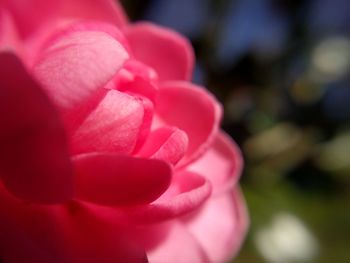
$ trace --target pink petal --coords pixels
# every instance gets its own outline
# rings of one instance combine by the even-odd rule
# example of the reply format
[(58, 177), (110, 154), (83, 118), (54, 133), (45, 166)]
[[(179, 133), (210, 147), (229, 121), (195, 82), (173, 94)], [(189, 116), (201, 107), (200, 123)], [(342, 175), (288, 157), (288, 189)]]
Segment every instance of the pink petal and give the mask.
[(65, 225), (63, 230), (65, 234), (65, 242), (70, 261), (68, 262), (81, 263), (94, 263), (98, 262), (109, 263), (123, 262), (138, 263), (147, 263), (148, 261), (143, 247), (142, 247), (131, 239), (128, 232), (129, 230), (123, 222), (119, 222), (117, 217), (112, 216), (102, 208), (98, 207), (94, 209), (77, 203), (66, 206)]
[(148, 137), (145, 143), (141, 149), (136, 155), (144, 157), (149, 157), (166, 161), (170, 163), (175, 164), (185, 155), (187, 149), (188, 143), (188, 138), (186, 134), (182, 131), (174, 127), (164, 127), (156, 130), (151, 133)]
[(175, 218), (185, 214), (196, 210), (199, 206), (203, 204), (210, 195), (211, 191), (211, 186), (209, 182), (199, 175), (185, 171), (177, 172), (174, 176), (171, 185), (163, 195), (156, 201), (148, 205), (135, 208), (126, 208), (125, 211), (127, 214), (129, 221), (142, 224), (155, 223)]
[(209, 261), (198, 242), (187, 230), (181, 223), (175, 220), (169, 222), (145, 227), (138, 230), (137, 234), (137, 238), (141, 240), (141, 242), (146, 249), (147, 256), (150, 262), (184, 263), (209, 263)]
[(70, 18), (85, 19), (108, 22), (115, 25), (118, 27), (124, 27), (128, 23), (128, 19), (119, 0), (77, 0), (73, 1), (67, 0), (57, 0), (62, 3), (60, 3), (61, 11), (58, 15), (65, 16)]
[(74, 158), (74, 162), (76, 171), (76, 191), (78, 199), (86, 200), (95, 203), (106, 205), (128, 205), (147, 204), (158, 198), (168, 187), (172, 176), (172, 171), (170, 167), (167, 163), (157, 160), (151, 160), (113, 154), (92, 153), (92, 154), (79, 155)]
[(65, 37), (73, 33), (90, 31), (95, 32), (103, 32), (110, 36), (119, 42), (128, 53), (131, 51), (126, 39), (122, 31), (118, 29), (115, 25), (104, 22), (98, 21), (83, 20), (83, 21), (80, 20), (76, 22), (69, 21), (63, 22), (56, 26), (49, 25), (29, 39), (25, 40), (26, 58), (26, 64), (32, 67), (37, 61), (40, 56), (42, 51), (48, 48), (52, 43), (56, 42)]
[(34, 67), (34, 73), (37, 78), (43, 85), (49, 95), (58, 106), (65, 110), (69, 110), (86, 101), (110, 80), (122, 66), (128, 56), (125, 50), (120, 43), (107, 34), (102, 32), (87, 31), (85, 32), (75, 32), (63, 37), (56, 41), (47, 49), (41, 55), (41, 57)]
[(127, 20), (126, 16), (119, 2), (111, 0), (58, 0), (54, 1), (40, 0), (23, 1), (3, 0), (0, 5), (9, 10), (13, 15), (23, 37), (29, 37), (33, 34), (49, 24), (52, 28), (61, 20), (68, 19), (79, 20), (83, 19), (98, 20), (115, 24), (120, 27), (126, 26)]
[[(57, 236), (56, 230), (61, 227), (54, 225), (55, 221), (48, 222), (46, 216), (41, 214), (34, 216), (27, 215), (26, 213), (18, 213), (15, 215), (9, 214), (9, 212), (0, 211), (0, 234), (2, 238), (0, 240), (0, 257), (3, 262), (23, 262), (34, 263), (38, 262), (45, 263), (69, 263), (65, 253), (63, 253), (58, 249), (61, 245), (57, 244)], [(23, 226), (22, 220), (26, 220), (31, 223), (31, 226)], [(42, 219), (38, 218), (39, 215)]]
[(236, 188), (233, 192), (229, 192), (208, 200), (199, 212), (184, 219), (185, 226), (202, 247), (208, 256), (211, 262), (228, 262), (236, 254), (240, 247), (247, 231), (248, 223), (248, 218), (246, 208), (239, 191)]
[(17, 29), (15, 27), (13, 20), (11, 16), (7, 10), (1, 8), (1, 5), (0, 7), (0, 50), (1, 52), (6, 51), (13, 51), (18, 54), (16, 55), (21, 55), (23, 51), (22, 46), (17, 33)]
[(51, 30), (50, 34), (46, 37), (45, 41), (41, 44), (40, 48), (43, 49), (48, 48), (48, 46), (57, 41), (61, 38), (73, 33), (90, 31), (95, 32), (93, 31), (103, 32), (109, 35), (119, 42), (128, 52), (130, 52), (130, 48), (128, 44), (127, 40), (125, 36), (120, 29), (118, 29), (115, 25), (108, 23), (99, 21), (89, 20), (80, 21), (72, 23), (66, 26), (59, 30)]
[(164, 28), (148, 23), (143, 22), (135, 24), (127, 28), (126, 32), (125, 32), (132, 50), (137, 60), (139, 60), (155, 69), (159, 76), (159, 80), (191, 80), (194, 63), (194, 56), (191, 44), (183, 37), (177, 33), (169, 29)]
[(127, 94), (114, 90), (109, 90), (105, 96), (100, 102), (98, 106), (94, 109), (72, 136), (72, 150), (74, 154), (97, 151), (130, 154), (134, 148), (136, 144), (144, 116), (143, 102)]
[(152, 123), (153, 117), (154, 107), (152, 102), (146, 98), (141, 96), (137, 98), (141, 101), (144, 111), (142, 123), (139, 130), (138, 137), (134, 150), (134, 152), (139, 150), (139, 148), (143, 145), (149, 134)]
[(0, 175), (3, 182), (9, 190), (19, 197), (31, 201), (47, 203), (53, 203), (66, 201), (72, 197), (73, 183), (71, 165), (68, 154), (65, 133), (56, 111), (37, 83), (33, 81), (17, 58), (12, 53), (0, 53), (0, 127)]
[(113, 81), (114, 88), (122, 91), (134, 93), (147, 98), (153, 101), (155, 97), (158, 90), (157, 81), (158, 83), (158, 77), (155, 71), (151, 68), (136, 60), (130, 59), (125, 64), (123, 69), (121, 70)]
[(97, 209), (93, 209), (87, 206), (84, 206), (77, 202), (64, 205), (48, 206), (29, 205), (19, 201), (7, 194), (0, 187), (0, 257), (4, 262), (53, 263), (92, 263), (101, 262), (105, 263), (124, 262), (136, 263), (147, 262), (147, 260), (144, 249), (130, 239), (127, 230), (116, 217), (112, 217), (101, 208)]
[(237, 181), (242, 171), (243, 161), (241, 153), (239, 149), (235, 143), (228, 135), (221, 131), (216, 137), (213, 143), (209, 149), (197, 160), (185, 168), (188, 170), (194, 172), (206, 177), (212, 184), (214, 193), (220, 193), (227, 190), (231, 189), (232, 187)]
[(13, 16), (17, 26), (19, 28), (21, 35), (26, 36), (38, 29), (41, 25), (45, 25), (54, 15), (56, 11), (60, 5), (60, 1), (50, 2), (50, 3), (44, 0), (20, 1), (4, 0), (0, 2), (0, 6), (8, 10)]
[(205, 89), (186, 82), (166, 82), (160, 88), (155, 105), (155, 110), (161, 122), (165, 123), (166, 125), (178, 127), (186, 133), (189, 139), (188, 149), (184, 158), (180, 161), (179, 165), (183, 165), (196, 159), (207, 149), (212, 141), (215, 137), (219, 127), (219, 123), (221, 116), (221, 108), (215, 98), (208, 93)]

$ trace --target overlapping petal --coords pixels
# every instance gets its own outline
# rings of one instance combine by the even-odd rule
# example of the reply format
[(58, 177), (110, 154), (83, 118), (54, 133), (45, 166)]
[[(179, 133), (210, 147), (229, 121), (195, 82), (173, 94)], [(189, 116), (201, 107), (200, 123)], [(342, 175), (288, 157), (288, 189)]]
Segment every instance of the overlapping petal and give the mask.
[(34, 0), (30, 1), (4, 0), (0, 2), (0, 52), (9, 48), (22, 60), (24, 65), (11, 53), (0, 53), (0, 176), (0, 261), (11, 262), (71, 263), (118, 262), (138, 263), (143, 262), (220, 262), (228, 261), (238, 250), (247, 229), (247, 213), (236, 184), (242, 168), (241, 155), (235, 143), (219, 129), (221, 106), (208, 91), (189, 82), (193, 71), (194, 55), (189, 41), (173, 31), (148, 23), (130, 25), (118, 1), (110, 0)]
[(139, 224), (159, 223), (170, 219), (174, 219), (180, 216), (198, 209), (209, 197), (211, 193), (211, 185), (206, 179), (197, 174), (189, 172), (183, 171), (181, 172), (177, 172), (173, 177), (170, 187), (165, 191), (161, 197), (151, 204), (134, 208), (128, 208), (125, 210), (129, 221)]
[(157, 86), (158, 79), (158, 75), (153, 69), (137, 60), (131, 59), (125, 63), (124, 68), (120, 71), (116, 77), (113, 82), (114, 88), (125, 92), (129, 92), (143, 96), (153, 101), (155, 97), (158, 90), (158, 84)]
[(128, 205), (140, 205), (150, 203), (159, 197), (169, 186), (172, 176), (172, 168), (166, 163), (159, 160), (152, 160), (132, 157), (123, 155), (96, 153), (79, 155), (74, 157), (75, 173), (75, 186), (77, 198), (99, 204), (112, 206), (113, 205), (123, 206)]
[(117, 217), (112, 216), (101, 207), (93, 208), (77, 202), (66, 205), (61, 213), (62, 218), (61, 222), (64, 241), (64, 246), (69, 259), (68, 263), (94, 263), (98, 262), (109, 263), (121, 262), (140, 263), (147, 263), (148, 261), (144, 248), (138, 244), (134, 240), (130, 238), (127, 232), (128, 226), (119, 221)]
[(223, 132), (219, 132), (213, 142), (210, 148), (197, 160), (186, 167), (187, 170), (195, 172), (204, 176), (212, 183), (213, 187), (213, 194), (220, 193), (226, 190), (231, 189), (233, 185), (237, 182), (241, 173), (243, 162), (241, 154), (238, 147), (234, 142), (228, 135)]
[(194, 236), (192, 236), (182, 224), (175, 220), (165, 223), (147, 227), (139, 230), (137, 239), (141, 239), (141, 243), (145, 246), (149, 261), (152, 262), (183, 263), (210, 263), (204, 251)]
[(73, 33), (82, 32), (103, 32), (109, 35), (119, 42), (127, 51), (130, 51), (130, 47), (128, 45), (127, 40), (125, 36), (121, 30), (113, 24), (108, 23), (100, 21), (81, 20), (69, 23), (67, 26), (63, 26), (58, 30), (51, 31), (51, 35), (50, 33), (45, 40), (39, 47), (45, 49), (53, 43), (61, 38)]
[(93, 111), (88, 116), (74, 133), (72, 136), (72, 150), (74, 154), (99, 151), (102, 152), (108, 152), (130, 154), (135, 147), (144, 117), (144, 109), (141, 101), (127, 94), (114, 90), (109, 90)]
[(194, 56), (191, 44), (184, 38), (176, 32), (148, 23), (143, 22), (132, 25), (127, 28), (125, 32), (131, 48), (136, 59), (139, 60), (155, 69), (158, 74), (160, 80), (190, 80), (194, 65)]
[(137, 155), (152, 158), (164, 160), (170, 163), (175, 164), (185, 155), (187, 149), (188, 143), (188, 138), (186, 134), (178, 128), (172, 127), (164, 127), (158, 129), (154, 131), (148, 136), (147, 140)]
[(173, 82), (167, 82), (162, 85), (159, 91), (157, 99), (155, 104), (156, 112), (160, 122), (171, 126), (175, 126), (181, 129), (187, 134), (189, 141), (188, 149), (185, 156), (179, 164), (183, 165), (196, 159), (209, 147), (219, 128), (219, 122), (221, 118), (221, 108), (215, 98), (202, 88), (186, 82), (175, 81)]
[(75, 32), (63, 37), (56, 41), (42, 53), (40, 58), (35, 65), (33, 70), (36, 77), (43, 85), (49, 95), (53, 100), (57, 106), (64, 110), (70, 110), (86, 101), (111, 79), (122, 66), (128, 56), (122, 45), (109, 35), (103, 32), (85, 31), (87, 32)]
[(102, 262), (106, 263), (123, 262), (137, 263), (148, 262), (144, 249), (129, 238), (122, 226), (116, 217), (112, 217), (101, 208), (97, 210), (77, 202), (73, 202), (62, 205), (51, 206), (29, 205), (17, 199), (3, 191), (4, 189), (0, 186), (0, 248), (1, 260), (5, 262), (52, 263), (89, 263)]
[(226, 262), (234, 256), (240, 247), (247, 230), (248, 221), (247, 212), (239, 190), (234, 190), (209, 199), (201, 209), (193, 215), (186, 217), (183, 221), (186, 227), (203, 248), (211, 262)]
[(72, 197), (73, 183), (71, 164), (69, 159), (66, 134), (54, 107), (38, 85), (28, 74), (19, 60), (12, 53), (0, 53), (0, 113), (0, 177), (8, 189), (21, 198), (37, 202), (52, 203), (65, 201)]

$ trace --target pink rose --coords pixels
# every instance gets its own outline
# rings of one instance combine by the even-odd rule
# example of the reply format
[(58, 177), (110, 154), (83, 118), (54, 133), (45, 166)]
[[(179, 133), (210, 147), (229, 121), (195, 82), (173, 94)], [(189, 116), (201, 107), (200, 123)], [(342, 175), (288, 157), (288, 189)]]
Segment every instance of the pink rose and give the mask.
[(221, 106), (205, 89), (190, 83), (194, 57), (189, 42), (173, 31), (148, 23), (129, 24), (119, 4), (106, 0), (33, 0), (29, 1), (1, 0), (0, 6), (0, 256), (3, 263), (36, 263), (183, 262), (225, 262), (231, 259), (239, 248), (247, 228), (247, 214), (237, 184), (242, 165), (240, 152), (232, 140), (219, 129)]

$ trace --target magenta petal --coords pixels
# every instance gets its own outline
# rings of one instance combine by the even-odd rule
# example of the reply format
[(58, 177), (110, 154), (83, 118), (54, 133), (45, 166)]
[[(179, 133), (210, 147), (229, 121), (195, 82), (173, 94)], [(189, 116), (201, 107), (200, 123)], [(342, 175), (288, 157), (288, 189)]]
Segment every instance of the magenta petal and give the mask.
[(142, 123), (139, 130), (138, 137), (134, 150), (134, 152), (138, 151), (141, 146), (143, 145), (149, 134), (152, 123), (153, 117), (154, 107), (152, 102), (148, 99), (144, 97), (141, 96), (137, 98), (142, 102), (144, 112), (143, 117)]
[(184, 219), (185, 226), (196, 239), (207, 254), (211, 262), (227, 262), (236, 254), (240, 247), (247, 231), (248, 224), (248, 218), (245, 204), (238, 189), (235, 189), (232, 194), (232, 191), (226, 193), (212, 198), (206, 202), (199, 212)]
[(25, 203), (18, 200), (9, 195), (2, 189), (0, 183), (0, 257), (2, 262), (11, 263), (94, 263), (98, 262), (109, 263), (121, 262), (136, 263), (145, 263), (147, 260), (144, 249), (129, 238), (128, 232), (120, 222), (117, 217), (113, 216), (102, 207), (98, 207), (94, 209), (76, 202), (71, 202), (64, 205), (46, 206)]
[(1, 262), (9, 262), (48, 263), (67, 263), (69, 262), (66, 254), (58, 249), (64, 247), (60, 243), (55, 232), (61, 227), (56, 225), (57, 221), (45, 221), (48, 220), (45, 212), (32, 215), (27, 215), (25, 206), (20, 208), (24, 210), (23, 212), (14, 214), (13, 212), (17, 208), (12, 207), (11, 211), (4, 211), (1, 207), (0, 216), (0, 254)]
[[(66, 244), (68, 244), (70, 251), (70, 258), (69, 262), (76, 263), (95, 263), (99, 262), (108, 263), (126, 262), (131, 263), (147, 263), (148, 261), (144, 248), (129, 238), (122, 225), (118, 225), (118, 221), (114, 222), (107, 219), (101, 216), (101, 211), (86, 211), (82, 208), (77, 207), (78, 211), (74, 211), (74, 216), (68, 219)], [(95, 212), (95, 214), (90, 213)]]
[(154, 68), (159, 76), (159, 80), (190, 80), (192, 74), (194, 62), (194, 56), (191, 44), (183, 37), (177, 33), (169, 29), (166, 29), (150, 23), (143, 22), (134, 25), (127, 28), (126, 33), (131, 48), (134, 54), (136, 59)]
[(73, 183), (71, 165), (68, 154), (65, 133), (56, 111), (37, 83), (32, 80), (16, 57), (10, 53), (0, 53), (0, 127), (0, 175), (4, 183), (9, 190), (19, 197), (31, 201), (47, 203), (53, 203), (65, 201), (72, 197)]
[(109, 90), (105, 96), (100, 102), (98, 106), (94, 109), (72, 136), (72, 150), (74, 154), (99, 151), (100, 152), (109, 152), (129, 154), (135, 147), (144, 115), (143, 105), (141, 101), (127, 94), (125, 94), (115, 90)]
[(22, 51), (22, 47), (13, 20), (11, 16), (7, 10), (1, 8), (1, 5), (0, 7), (0, 51), (13, 51), (18, 54), (16, 55), (21, 55)]
[(204, 176), (212, 183), (213, 187), (213, 192), (216, 194), (231, 189), (233, 185), (237, 182), (242, 171), (243, 161), (241, 153), (238, 147), (234, 142), (228, 135), (221, 131), (216, 137), (210, 148), (197, 160), (186, 167), (187, 170), (195, 172)]
[(103, 32), (87, 31), (74, 32), (63, 37), (54, 42), (51, 46), (42, 53), (34, 68), (34, 72), (36, 77), (43, 85), (49, 95), (58, 106), (64, 110), (69, 110), (76, 107), (87, 100), (110, 80), (122, 66), (128, 57), (128, 55), (120, 43), (109, 35)]
[(46, 36), (45, 42), (39, 44), (41, 44), (40, 48), (47, 48), (47, 45), (49, 45), (63, 37), (70, 34), (77, 32), (91, 31), (92, 32), (103, 32), (109, 35), (119, 42), (129, 53), (130, 49), (126, 38), (122, 31), (113, 24), (108, 23), (99, 21), (91, 20), (93, 21), (87, 20), (80, 21), (71, 23), (67, 26), (63, 27), (61, 30), (53, 31), (51, 28), (50, 32), (50, 36)]
[(207, 200), (211, 193), (211, 185), (206, 179), (194, 173), (183, 171), (181, 172), (177, 172), (174, 176), (171, 185), (163, 195), (157, 200), (151, 204), (135, 208), (130, 208), (125, 210), (130, 221), (142, 224), (154, 223), (175, 218), (190, 212), (194, 211)]
[(77, 198), (96, 203), (106, 205), (129, 205), (146, 204), (151, 202), (158, 198), (168, 187), (172, 176), (172, 171), (170, 166), (166, 163), (162, 161), (137, 158), (113, 154), (92, 153), (88, 154), (79, 155), (74, 158), (74, 162), (76, 171), (76, 190)]
[(175, 126), (181, 129), (187, 134), (189, 141), (188, 149), (184, 158), (180, 161), (179, 165), (183, 165), (196, 159), (208, 148), (218, 130), (221, 116), (221, 108), (215, 98), (208, 93), (205, 89), (186, 82), (167, 82), (161, 86), (155, 105), (155, 110), (160, 121), (170, 126)]
[(150, 133), (145, 143), (141, 149), (136, 155), (144, 157), (149, 157), (166, 161), (170, 163), (175, 164), (184, 156), (187, 149), (188, 143), (188, 138), (185, 132), (177, 128), (171, 127), (164, 127), (156, 130)]
[(2, 0), (0, 3), (0, 7), (3, 7), (8, 10), (13, 16), (22, 36), (27, 36), (38, 29), (39, 26), (42, 26), (48, 22), (53, 17), (59, 6), (59, 1), (52, 2), (48, 2), (44, 0), (39, 0), (25, 1), (21, 2), (10, 0)]
[(118, 74), (114, 80), (113, 80), (115, 88), (121, 91), (129, 92), (137, 94), (140, 96), (143, 96), (149, 99), (153, 102), (155, 97), (158, 90), (158, 77), (156, 73), (153, 69), (146, 65), (136, 60), (130, 59), (125, 63), (124, 67)]

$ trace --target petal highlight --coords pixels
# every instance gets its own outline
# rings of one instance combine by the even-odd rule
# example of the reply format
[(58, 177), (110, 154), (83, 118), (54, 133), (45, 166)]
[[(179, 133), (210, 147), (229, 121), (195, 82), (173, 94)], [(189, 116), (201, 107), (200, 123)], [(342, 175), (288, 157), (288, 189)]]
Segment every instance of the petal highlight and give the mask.
[(86, 101), (111, 79), (122, 66), (128, 57), (128, 55), (122, 45), (109, 35), (103, 32), (85, 31), (80, 32), (74, 32), (63, 37), (56, 41), (43, 52), (34, 67), (34, 73), (37, 78), (43, 85), (49, 95), (58, 106), (64, 110), (69, 110), (78, 106)]
[(141, 149), (136, 155), (140, 156), (163, 160), (175, 165), (185, 154), (187, 149), (188, 143), (188, 138), (185, 132), (181, 130), (174, 127), (164, 127), (156, 130), (150, 133), (145, 143)]
[(72, 136), (72, 150), (73, 154), (77, 154), (87, 152), (110, 152), (124, 154), (130, 154), (133, 150), (136, 144), (144, 116), (143, 104), (137, 99), (131, 96), (115, 90), (109, 90), (105, 96), (100, 102), (98, 106), (92, 111)]

